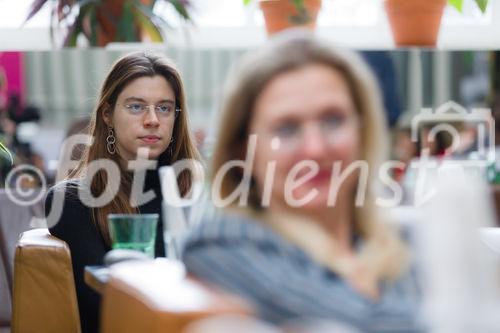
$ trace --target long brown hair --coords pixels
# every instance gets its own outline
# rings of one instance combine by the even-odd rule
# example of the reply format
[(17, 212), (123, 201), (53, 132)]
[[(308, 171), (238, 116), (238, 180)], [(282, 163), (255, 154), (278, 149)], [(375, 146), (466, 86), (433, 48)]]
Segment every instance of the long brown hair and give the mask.
[[(199, 155), (190, 133), (185, 94), (180, 74), (172, 62), (163, 56), (141, 52), (136, 52), (124, 56), (116, 61), (105, 79), (99, 94), (97, 106), (91, 116), (89, 132), (93, 139), (92, 143), (85, 150), (82, 158), (77, 168), (70, 173), (68, 179), (80, 179), (85, 178), (88, 164), (93, 161), (101, 159), (109, 159), (115, 162), (120, 170), (120, 179), (110, 179), (110, 181), (120, 181), (119, 190), (116, 196), (106, 205), (92, 209), (92, 219), (103, 237), (108, 244), (111, 242), (107, 222), (107, 216), (111, 213), (137, 213), (138, 209), (130, 205), (129, 198), (132, 180), (131, 176), (124, 167), (119, 154), (110, 154), (106, 148), (106, 138), (108, 134), (108, 128), (103, 119), (103, 112), (113, 112), (118, 96), (129, 83), (138, 78), (147, 76), (151, 77), (157, 75), (164, 77), (174, 91), (176, 107), (180, 107), (181, 111), (177, 112), (172, 135), (173, 141), (168, 148), (158, 158), (158, 166), (169, 165), (179, 160), (186, 159), (199, 159)], [(108, 175), (105, 170), (99, 169), (90, 181), (90, 189), (93, 196), (98, 196), (102, 194), (108, 182)], [(187, 193), (191, 185), (191, 180), (189, 172), (182, 172), (177, 179), (181, 195)]]
[[(396, 234), (382, 222), (385, 218), (382, 211), (375, 204), (376, 171), (386, 154), (388, 141), (379, 91), (372, 73), (358, 55), (344, 50), (338, 49), (316, 39), (308, 33), (295, 31), (283, 33), (260, 49), (247, 55), (235, 70), (228, 82), (224, 100), (217, 144), (214, 149), (211, 171), (212, 180), (226, 162), (242, 158), (242, 147), (246, 147), (249, 134), (249, 125), (254, 109), (254, 103), (268, 83), (279, 74), (311, 64), (322, 64), (340, 72), (349, 84), (352, 96), (362, 124), (360, 132), (361, 138), (361, 148), (360, 159), (369, 162), (369, 180), (365, 203), (362, 207), (355, 207), (353, 199), (354, 223), (354, 231), (365, 240), (365, 248), (374, 251), (364, 251), (371, 256), (369, 261), (377, 266), (379, 277), (393, 277), (399, 274), (406, 261), (405, 248)], [(231, 168), (223, 179), (220, 188), (222, 199), (231, 194), (241, 182), (244, 175), (239, 168)], [(249, 196), (250, 207), (243, 209), (237, 206), (237, 202), (233, 202), (229, 207), (255, 216), (261, 214), (260, 199), (252, 181)]]

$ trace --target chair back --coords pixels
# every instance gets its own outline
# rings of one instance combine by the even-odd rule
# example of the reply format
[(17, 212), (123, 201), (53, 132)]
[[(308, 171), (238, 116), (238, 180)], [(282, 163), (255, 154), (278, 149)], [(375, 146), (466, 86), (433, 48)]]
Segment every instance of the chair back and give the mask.
[(79, 315), (70, 252), (65, 242), (49, 234), (48, 229), (34, 229), (22, 233), (16, 247), (14, 262), (13, 300), (12, 333), (34, 332), (45, 333), (55, 333), (59, 332), (70, 333), (77, 333), (81, 332)]

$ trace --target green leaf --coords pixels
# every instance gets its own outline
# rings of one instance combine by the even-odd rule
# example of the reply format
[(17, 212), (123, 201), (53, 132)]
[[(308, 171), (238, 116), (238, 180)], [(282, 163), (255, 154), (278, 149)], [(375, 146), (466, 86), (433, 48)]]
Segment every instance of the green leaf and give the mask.
[(463, 0), (448, 0), (448, 4), (455, 8), (460, 12), (462, 12)]
[(167, 21), (160, 16), (155, 14), (152, 10), (152, 9), (147, 6), (143, 5), (140, 1), (136, 0), (134, 4), (137, 9), (138, 9), (147, 17), (152, 21), (155, 21), (168, 27), (169, 27), (169, 25)]
[(83, 21), (88, 14), (95, 11), (95, 7), (100, 2), (97, 0), (80, 0), (79, 3), (79, 11), (77, 17), (74, 22), (69, 28), (69, 30), (63, 45), (66, 47), (77, 47), (77, 38), (82, 32), (86, 38), (91, 42), (91, 36), (86, 34), (83, 28)]
[(253, 0), (243, 0), (243, 3), (245, 6), (250, 4), (252, 1)]
[(0, 142), (0, 153), (3, 152), (9, 157), (11, 164), (13, 164), (13, 159), (12, 155), (8, 149), (8, 148), (4, 146), (4, 144)]
[(482, 12), (485, 13), (488, 3), (488, 0), (475, 0), (475, 1)]
[(42, 7), (44, 6), (47, 1), (48, 0), (37, 0), (33, 1), (30, 7), (30, 10), (26, 18), (23, 23), (23, 25), (32, 18), (35, 14), (39, 12)]
[(131, 2), (127, 1), (123, 7), (122, 14), (117, 26), (117, 35), (115, 39), (118, 41), (127, 42), (134, 42), (138, 40), (137, 31), (135, 26), (134, 17), (132, 10), (132, 6)]
[(163, 42), (163, 38), (159, 29), (148, 16), (145, 15), (141, 10), (136, 7), (133, 8), (133, 13), (135, 18), (142, 30), (144, 30), (150, 37), (153, 43), (154, 42)]
[(292, 1), (296, 8), (300, 10), (300, 9), (304, 8), (304, 5), (303, 0), (292, 0)]
[[(456, 9), (460, 12), (462, 12), (463, 5), (463, 1), (465, 0), (448, 0), (448, 4), (455, 8)], [(481, 11), (481, 12), (485, 13), (488, 4), (488, 0), (474, 0)]]
[(75, 20), (74, 24), (69, 28), (68, 34), (65, 39), (63, 43), (64, 48), (65, 47), (76, 47), (77, 45), (77, 39), (78, 35), (82, 32), (81, 24), (79, 24), (79, 22)]
[(97, 27), (98, 25), (96, 12), (95, 8), (93, 8), (89, 11), (89, 15), (90, 25), (89, 23), (90, 29), (90, 38), (88, 38), (90, 46), (96, 46), (98, 45), (97, 38)]
[(174, 7), (179, 14), (181, 16), (188, 21), (191, 21), (191, 19), (186, 7), (182, 1), (178, 0), (169, 0), (169, 1)]

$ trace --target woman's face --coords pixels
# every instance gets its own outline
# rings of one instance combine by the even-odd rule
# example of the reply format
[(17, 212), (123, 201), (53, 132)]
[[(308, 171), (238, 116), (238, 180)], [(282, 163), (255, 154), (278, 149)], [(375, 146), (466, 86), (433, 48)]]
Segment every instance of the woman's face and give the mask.
[(165, 151), (170, 144), (175, 120), (175, 95), (173, 89), (163, 76), (157, 75), (151, 77), (147, 76), (138, 78), (129, 83), (119, 95), (112, 113), (104, 113), (104, 121), (114, 128), (117, 151), (124, 160), (132, 160), (136, 158), (138, 149), (143, 147), (149, 149), (148, 159), (157, 159), (160, 154)]
[[(311, 64), (277, 75), (268, 83), (257, 98), (250, 124), (250, 134), (257, 134), (257, 141), (253, 172), (261, 198), (270, 197), (270, 205), (298, 206), (292, 200), (305, 200), (299, 206), (303, 209), (314, 209), (326, 207), (333, 166), (335, 162), (341, 163), (342, 171), (359, 157), (360, 138), (358, 125), (359, 121), (348, 83), (340, 72), (325, 65)], [(356, 182), (356, 175), (345, 180), (338, 194), (338, 199), (347, 191), (352, 190)], [(311, 165), (317, 165), (316, 175), (306, 176), (313, 170)], [(270, 177), (272, 166), (272, 161), (276, 162), (274, 177)], [(300, 183), (301, 178), (307, 179)]]

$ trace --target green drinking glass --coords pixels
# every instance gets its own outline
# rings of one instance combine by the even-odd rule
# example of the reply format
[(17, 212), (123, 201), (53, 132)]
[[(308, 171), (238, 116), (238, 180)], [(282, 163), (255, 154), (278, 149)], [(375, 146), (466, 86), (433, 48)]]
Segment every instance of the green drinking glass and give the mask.
[(157, 226), (159, 214), (108, 214), (108, 224), (112, 241), (112, 249), (126, 249), (139, 251), (145, 253), (152, 258), (154, 258), (155, 243)]

